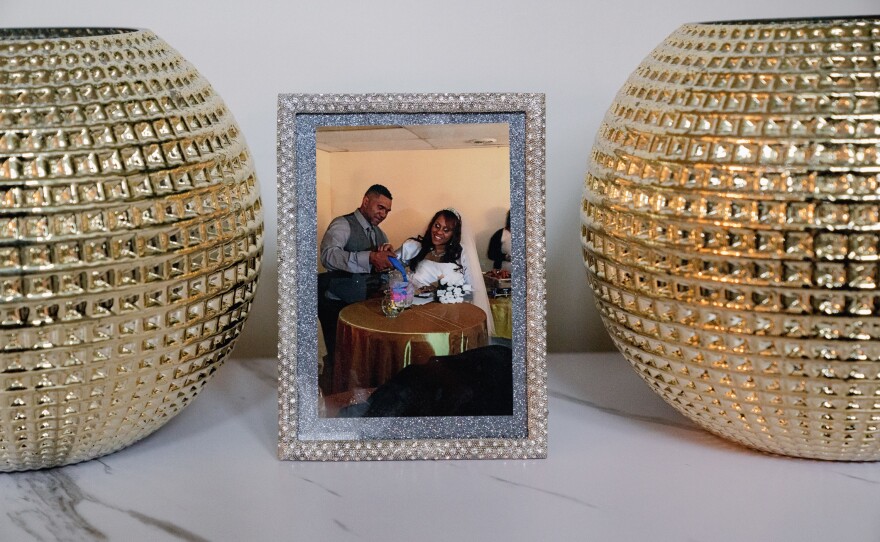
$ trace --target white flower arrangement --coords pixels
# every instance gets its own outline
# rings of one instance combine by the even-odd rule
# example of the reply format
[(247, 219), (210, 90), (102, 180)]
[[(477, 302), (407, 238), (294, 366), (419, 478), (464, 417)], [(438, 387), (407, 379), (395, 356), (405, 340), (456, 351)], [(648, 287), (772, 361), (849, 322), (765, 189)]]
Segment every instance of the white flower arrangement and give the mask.
[(471, 285), (465, 283), (465, 279), (463, 274), (459, 272), (453, 272), (446, 276), (441, 276), (439, 280), (439, 286), (436, 292), (439, 303), (462, 303), (466, 295), (472, 293), (472, 289)]

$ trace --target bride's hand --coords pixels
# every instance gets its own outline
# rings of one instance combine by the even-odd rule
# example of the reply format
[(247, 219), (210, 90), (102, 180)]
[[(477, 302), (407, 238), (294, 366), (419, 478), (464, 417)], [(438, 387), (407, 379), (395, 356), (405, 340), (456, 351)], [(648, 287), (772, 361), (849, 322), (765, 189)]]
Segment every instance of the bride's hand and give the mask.
[(381, 252), (388, 251), (393, 252), (395, 251), (393, 247), (394, 246), (389, 243), (385, 243), (381, 245), (380, 245), (377, 250)]

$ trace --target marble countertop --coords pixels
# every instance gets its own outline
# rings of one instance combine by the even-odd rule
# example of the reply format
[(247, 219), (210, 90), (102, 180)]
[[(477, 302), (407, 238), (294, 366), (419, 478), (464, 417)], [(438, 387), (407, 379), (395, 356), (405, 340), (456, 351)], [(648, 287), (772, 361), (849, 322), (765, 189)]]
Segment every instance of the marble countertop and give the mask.
[(277, 407), (275, 360), (230, 360), (190, 407), (153, 435), (120, 452), (81, 464), (43, 471), (0, 474), (0, 541), (108, 541), (443, 540), (642, 540), (662, 541), (819, 540), (872, 540), (880, 537), (880, 463), (835, 463), (770, 456), (730, 444), (697, 428), (654, 395), (619, 354), (557, 354), (548, 357), (551, 394), (549, 456), (546, 460), (328, 463), (281, 462), (276, 459)]

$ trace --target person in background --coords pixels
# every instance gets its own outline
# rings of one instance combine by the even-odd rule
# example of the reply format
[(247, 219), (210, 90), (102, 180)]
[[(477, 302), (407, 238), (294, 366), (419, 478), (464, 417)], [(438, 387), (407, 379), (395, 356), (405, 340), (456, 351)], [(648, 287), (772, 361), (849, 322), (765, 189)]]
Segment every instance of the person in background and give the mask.
[(493, 269), (500, 269), (511, 270), (511, 243), (510, 220), (510, 211), (508, 211), (504, 228), (497, 230), (490, 239), (487, 254), (488, 258), (493, 261)]
[(374, 184), (367, 189), (358, 208), (351, 213), (334, 218), (331, 222), (320, 243), (320, 261), (327, 271), (318, 275), (318, 314), (327, 350), (327, 354), (320, 380), (323, 385), (332, 382), (333, 361), (337, 324), (339, 313), (345, 306), (375, 296), (382, 288), (383, 276), (391, 267), (388, 257), (395, 255), (386, 235), (379, 226), (392, 210), (392, 195), (386, 187), (380, 184)]

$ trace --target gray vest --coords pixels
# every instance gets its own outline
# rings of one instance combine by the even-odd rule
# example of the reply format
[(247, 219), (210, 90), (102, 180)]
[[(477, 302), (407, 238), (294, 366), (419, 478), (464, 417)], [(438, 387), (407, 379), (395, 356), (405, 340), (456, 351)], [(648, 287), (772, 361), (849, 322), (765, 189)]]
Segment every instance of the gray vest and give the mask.
[[(327, 290), (340, 299), (347, 303), (352, 303), (364, 300), (382, 287), (382, 273), (350, 273), (342, 271), (332, 271), (327, 274)], [(349, 222), (350, 234), (344, 249), (349, 252), (356, 252), (374, 250), (377, 246), (388, 242), (388, 238), (380, 228), (373, 226), (377, 245), (373, 245), (364, 229), (353, 213), (342, 216)]]
[[(349, 224), (350, 230), (350, 235), (344, 249), (349, 252), (356, 252), (375, 249), (365, 231), (353, 213), (343, 216)], [(377, 226), (373, 226), (376, 239), (377, 246), (388, 242), (387, 237), (381, 229)]]

